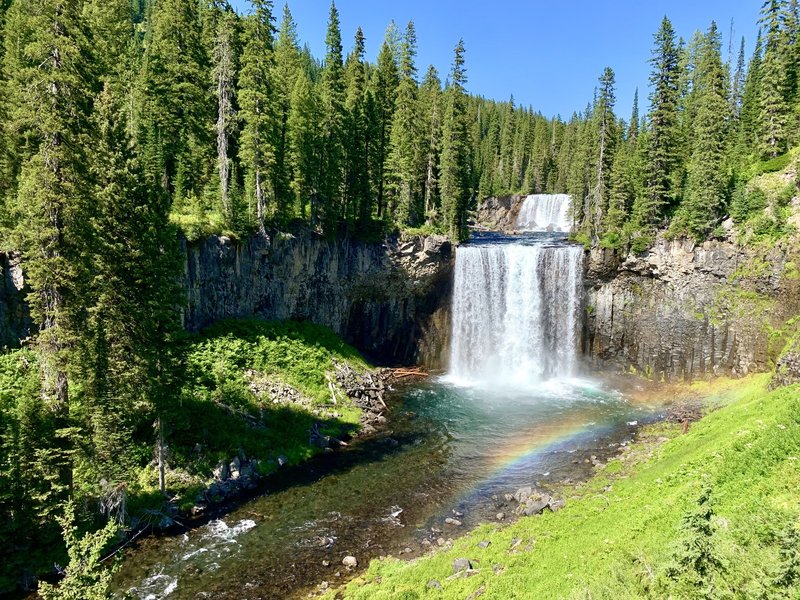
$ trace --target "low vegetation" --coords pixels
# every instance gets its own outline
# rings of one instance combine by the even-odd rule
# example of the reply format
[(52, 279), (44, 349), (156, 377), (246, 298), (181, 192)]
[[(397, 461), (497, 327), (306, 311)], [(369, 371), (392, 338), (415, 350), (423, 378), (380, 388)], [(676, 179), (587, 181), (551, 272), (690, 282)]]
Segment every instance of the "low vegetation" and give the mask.
[[(343, 596), (354, 599), (465, 598), (482, 589), (481, 599), (548, 598), (638, 599), (643, 598), (796, 598), (800, 592), (800, 556), (797, 550), (800, 531), (800, 468), (800, 395), (796, 385), (767, 392), (768, 376), (760, 375), (710, 395), (710, 403), (722, 405), (683, 434), (681, 426), (661, 424), (645, 429), (631, 449), (606, 465), (594, 478), (574, 492), (560, 512), (525, 518), (507, 527), (487, 523), (455, 543), (453, 549), (411, 562), (389, 559), (373, 562), (365, 575), (348, 586)], [(470, 576), (453, 577), (455, 558), (468, 558), (476, 571)], [(492, 543), (483, 549), (478, 544), (485, 540)]]
[[(338, 387), (333, 376), (337, 365), (347, 364), (358, 372), (370, 368), (361, 356), (327, 328), (308, 323), (249, 320), (225, 321), (178, 341), (176, 369), (170, 376), (177, 400), (163, 415), (166, 424), (166, 489), (173, 504), (185, 509), (193, 505), (198, 492), (209, 483), (215, 466), (240, 455), (256, 461), (261, 475), (278, 469), (278, 456), (294, 465), (323, 450), (310, 443), (309, 434), (316, 423), (321, 434), (336, 435), (359, 428), (360, 411), (340, 392), (335, 407), (331, 399), (331, 386)], [(85, 444), (68, 454), (57, 443), (66, 436), (85, 436), (92, 423), (76, 411), (68, 423), (57, 421), (42, 399), (36, 352), (23, 349), (0, 355), (0, 449), (5, 466), (0, 472), (0, 505), (8, 516), (0, 525), (5, 541), (0, 578), (0, 589), (13, 589), (23, 572), (46, 574), (54, 563), (66, 564), (66, 550), (91, 556), (94, 565), (117, 528), (82, 538), (82, 533), (103, 525), (94, 508), (98, 504), (109, 506), (104, 515), (125, 522), (160, 511), (166, 499), (159, 489), (157, 454), (151, 434), (156, 414), (140, 406), (124, 430), (116, 431), (116, 471), (105, 475), (92, 467), (92, 453), (100, 450)], [(73, 496), (68, 517), (52, 517), (59, 514), (59, 489), (52, 484), (64, 464), (73, 468)], [(78, 388), (71, 391), (80, 400), (83, 391)], [(82, 585), (88, 575), (83, 574), (75, 585)], [(66, 531), (68, 545), (66, 549), (61, 538)]]

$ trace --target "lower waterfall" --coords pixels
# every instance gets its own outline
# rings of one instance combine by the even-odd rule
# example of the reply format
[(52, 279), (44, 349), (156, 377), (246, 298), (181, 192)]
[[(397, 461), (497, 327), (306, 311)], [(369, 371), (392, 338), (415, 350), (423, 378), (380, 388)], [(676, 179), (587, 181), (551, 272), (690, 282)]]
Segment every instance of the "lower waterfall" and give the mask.
[(507, 243), (492, 245), (466, 245), (458, 248), (456, 255), (452, 335), (449, 376), (456, 383), (524, 387), (549, 379), (573, 375), (576, 369), (579, 329), (578, 320), (582, 299), (583, 247), (564, 244)]

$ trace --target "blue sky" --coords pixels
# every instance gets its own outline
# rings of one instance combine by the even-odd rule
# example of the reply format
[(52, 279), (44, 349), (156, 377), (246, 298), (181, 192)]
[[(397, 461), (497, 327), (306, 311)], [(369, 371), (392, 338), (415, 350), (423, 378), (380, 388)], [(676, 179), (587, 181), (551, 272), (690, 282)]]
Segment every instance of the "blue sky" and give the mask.
[[(652, 37), (665, 13), (671, 19), (679, 35), (689, 38), (695, 30), (706, 28), (715, 19), (723, 35), (723, 58), (727, 58), (729, 32), (733, 18), (735, 60), (741, 36), (746, 36), (748, 59), (754, 45), (761, 0), (511, 0), (488, 2), (484, 0), (336, 0), (341, 17), (345, 52), (349, 51), (356, 28), (361, 25), (366, 36), (368, 57), (374, 61), (389, 22), (393, 19), (403, 28), (408, 20), (414, 19), (418, 37), (418, 69), (422, 74), (433, 63), (444, 77), (450, 66), (454, 46), (461, 36), (465, 40), (469, 92), (501, 100), (508, 99), (512, 93), (518, 104), (528, 105), (548, 116), (559, 114), (566, 118), (574, 111), (581, 110), (591, 98), (598, 78), (605, 66), (612, 66), (617, 76), (618, 114), (628, 118), (635, 88), (639, 87), (643, 105), (646, 100)], [(316, 56), (324, 57), (324, 42), (329, 6), (328, 0), (288, 0), (297, 24), (301, 43), (307, 43)], [(247, 10), (247, 0), (231, 0), (238, 10)], [(275, 0), (277, 18), (282, 12), (283, 0)]]

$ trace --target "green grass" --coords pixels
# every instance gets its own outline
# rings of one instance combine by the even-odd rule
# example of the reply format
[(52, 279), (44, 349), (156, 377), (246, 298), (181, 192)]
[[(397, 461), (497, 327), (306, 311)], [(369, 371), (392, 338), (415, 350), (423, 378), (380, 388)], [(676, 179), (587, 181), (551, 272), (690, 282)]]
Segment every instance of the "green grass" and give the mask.
[[(361, 411), (340, 392), (337, 405), (333, 405), (328, 381), (335, 383), (335, 365), (345, 363), (359, 371), (370, 367), (357, 351), (338, 338), (329, 328), (302, 322), (271, 322), (255, 319), (239, 319), (222, 321), (187, 339), (183, 350), (184, 364), (181, 375), (180, 408), (172, 418), (169, 438), (174, 468), (169, 484), (185, 498), (199, 488), (220, 460), (227, 461), (241, 453), (261, 461), (260, 470), (265, 474), (277, 469), (277, 457), (285, 456), (290, 464), (299, 463), (322, 451), (309, 443), (309, 430), (318, 422), (323, 433), (336, 436), (357, 430)], [(134, 488), (145, 504), (157, 486), (157, 474), (152, 464), (141, 471)], [(299, 402), (273, 402), (269, 389), (277, 385), (289, 386), (301, 394)]]
[[(455, 543), (453, 549), (409, 562), (390, 559), (373, 562), (364, 576), (348, 585), (343, 597), (362, 600), (434, 598), (465, 598), (484, 587), (481, 599), (624, 598), (798, 598), (800, 581), (781, 587), (772, 584), (788, 571), (786, 539), (796, 536), (800, 513), (800, 390), (794, 386), (767, 393), (768, 375), (752, 377), (730, 389), (710, 388), (711, 402), (724, 405), (682, 434), (679, 428), (662, 424), (642, 434), (650, 442), (638, 442), (624, 460), (616, 460), (575, 493), (562, 511), (524, 519), (506, 527), (486, 524)], [(714, 533), (705, 540), (708, 552), (719, 558), (719, 566), (710, 569), (701, 585), (693, 580), (694, 572), (681, 572), (680, 562), (697, 540), (688, 524), (703, 506), (697, 502), (705, 485), (710, 485), (714, 515), (710, 522)], [(451, 578), (454, 558), (468, 557), (480, 572), (468, 578)], [(427, 588), (429, 580), (439, 580), (443, 590)], [(660, 445), (652, 441), (661, 435), (671, 439)], [(476, 546), (482, 540), (492, 541), (487, 549)]]

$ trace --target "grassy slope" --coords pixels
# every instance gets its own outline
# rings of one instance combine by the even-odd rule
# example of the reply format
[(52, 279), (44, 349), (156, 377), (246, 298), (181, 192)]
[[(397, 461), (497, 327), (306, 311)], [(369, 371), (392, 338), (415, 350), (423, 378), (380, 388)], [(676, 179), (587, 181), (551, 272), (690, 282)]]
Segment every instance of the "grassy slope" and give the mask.
[[(661, 445), (640, 443), (624, 460), (614, 461), (578, 492), (562, 511), (523, 519), (503, 529), (489, 523), (456, 542), (453, 549), (408, 563), (392, 559), (373, 562), (363, 578), (350, 584), (344, 596), (355, 599), (465, 598), (483, 587), (481, 599), (614, 598), (710, 597), (705, 590), (678, 585), (665, 574), (679, 550), (682, 517), (696, 506), (703, 479), (712, 485), (715, 512), (713, 546), (725, 565), (715, 574), (715, 593), (719, 597), (753, 598), (764, 597), (800, 598), (800, 581), (780, 595), (762, 595), (781, 570), (779, 534), (799, 525), (800, 507), (800, 391), (796, 386), (766, 392), (767, 376), (757, 376), (717, 396), (716, 400), (726, 404), (681, 435), (680, 428), (661, 425), (645, 435), (671, 438)], [(451, 578), (454, 558), (468, 557), (480, 572), (468, 578)], [(442, 590), (427, 588), (432, 579), (441, 581)], [(491, 540), (489, 548), (477, 548), (480, 540)]]
[[(359, 428), (360, 410), (341, 395), (339, 404), (332, 406), (327, 377), (334, 381), (335, 364), (347, 363), (357, 370), (367, 370), (369, 366), (355, 349), (346, 344), (327, 328), (309, 323), (291, 322), (268, 322), (256, 319), (239, 319), (220, 322), (187, 339), (183, 353), (185, 366), (181, 378), (181, 408), (175, 417), (170, 438), (174, 470), (168, 482), (190, 500), (190, 490), (200, 488), (219, 460), (229, 460), (242, 451), (247, 457), (261, 459), (260, 471), (265, 474), (277, 469), (277, 456), (284, 455), (292, 465), (306, 460), (322, 450), (309, 444), (309, 431), (314, 423), (321, 423), (321, 432), (336, 435)], [(267, 390), (276, 385), (289, 386), (304, 396), (301, 402), (272, 403)], [(157, 471), (151, 465), (141, 473), (138, 489), (145, 498), (157, 492)]]

